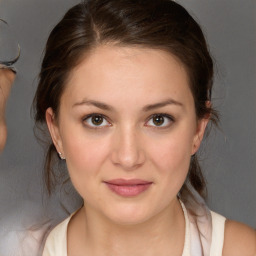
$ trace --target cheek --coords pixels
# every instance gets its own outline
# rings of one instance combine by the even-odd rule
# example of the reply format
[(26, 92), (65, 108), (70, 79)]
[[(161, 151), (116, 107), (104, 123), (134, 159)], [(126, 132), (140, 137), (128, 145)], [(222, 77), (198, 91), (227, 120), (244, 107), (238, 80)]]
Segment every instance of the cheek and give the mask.
[(179, 131), (167, 136), (153, 145), (153, 143), (149, 148), (150, 152), (151, 160), (155, 166), (161, 180), (166, 184), (165, 188), (172, 186), (174, 190), (178, 192), (183, 184), (186, 178), (189, 168), (191, 156), (191, 149), (193, 142), (193, 138), (192, 133), (188, 132), (182, 132), (182, 128)]
[(107, 157), (108, 153), (108, 144), (102, 140), (100, 141), (90, 136), (84, 136), (77, 132), (76, 135), (70, 136), (65, 136), (66, 140), (63, 140), (63, 148), (65, 153), (67, 166), (71, 180), (74, 186), (79, 193), (83, 198), (86, 193), (87, 189), (90, 189), (98, 180), (100, 183), (100, 171), (103, 164)]
[(191, 156), (191, 150), (193, 142), (193, 139), (191, 135), (183, 133), (176, 133), (169, 136), (167, 136), (160, 141), (158, 139), (158, 143), (154, 143), (154, 144), (150, 146), (150, 154), (153, 159), (154, 162), (162, 167), (162, 168), (159, 169), (168, 169), (170, 168), (181, 169), (185, 166), (187, 166), (187, 161), (188, 163)]
[(161, 153), (160, 159), (161, 159), (160, 163), (164, 168), (164, 166), (168, 169), (165, 171), (171, 171), (180, 173), (187, 172), (188, 170), (188, 166), (190, 159), (190, 150), (182, 144), (171, 144), (166, 146), (165, 151), (164, 149)]

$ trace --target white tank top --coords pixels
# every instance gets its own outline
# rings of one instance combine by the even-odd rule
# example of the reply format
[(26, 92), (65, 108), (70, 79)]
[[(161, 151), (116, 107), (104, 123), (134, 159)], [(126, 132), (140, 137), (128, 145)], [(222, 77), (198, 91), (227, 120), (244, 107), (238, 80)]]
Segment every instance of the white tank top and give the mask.
[[(181, 205), (184, 213), (185, 221), (185, 240), (184, 245), (183, 252), (182, 256), (221, 256), (223, 247), (224, 239), (225, 218), (217, 213), (210, 211), (209, 216), (203, 215), (196, 217), (188, 211), (183, 203), (181, 201)], [(68, 224), (73, 214), (72, 215), (56, 226), (50, 233), (46, 240), (43, 252), (43, 256), (67, 256), (67, 230)]]

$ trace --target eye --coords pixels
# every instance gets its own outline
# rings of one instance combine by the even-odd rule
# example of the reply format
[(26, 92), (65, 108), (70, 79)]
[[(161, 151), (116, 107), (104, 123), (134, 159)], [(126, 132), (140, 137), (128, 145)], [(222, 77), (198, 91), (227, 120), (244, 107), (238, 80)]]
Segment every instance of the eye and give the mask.
[(93, 128), (102, 127), (110, 126), (111, 125), (106, 119), (103, 115), (99, 114), (93, 114), (86, 116), (83, 120), (86, 124), (86, 125)]
[(147, 121), (146, 126), (159, 127), (166, 127), (170, 125), (174, 120), (170, 115), (164, 114), (155, 114)]

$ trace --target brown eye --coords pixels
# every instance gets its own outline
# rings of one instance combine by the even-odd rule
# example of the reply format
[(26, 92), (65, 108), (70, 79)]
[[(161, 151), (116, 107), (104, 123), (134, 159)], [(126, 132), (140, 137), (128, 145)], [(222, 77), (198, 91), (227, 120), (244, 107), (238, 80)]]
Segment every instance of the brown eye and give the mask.
[(103, 115), (97, 114), (92, 114), (88, 116), (83, 119), (83, 121), (88, 127), (95, 128), (101, 128), (109, 126), (111, 126), (111, 125), (106, 119)]
[(156, 126), (160, 126), (163, 125), (165, 120), (163, 116), (159, 115), (155, 115), (157, 116), (154, 116), (152, 122), (153, 120), (153, 122)]
[(167, 114), (154, 114), (156, 115), (152, 115), (150, 119), (147, 121), (146, 126), (152, 127), (156, 127), (163, 128), (168, 127), (174, 122), (174, 118), (171, 116)]
[(97, 126), (101, 125), (103, 123), (104, 119), (102, 116), (98, 115), (99, 116), (94, 116), (90, 118), (93, 120), (91, 120), (94, 125)]

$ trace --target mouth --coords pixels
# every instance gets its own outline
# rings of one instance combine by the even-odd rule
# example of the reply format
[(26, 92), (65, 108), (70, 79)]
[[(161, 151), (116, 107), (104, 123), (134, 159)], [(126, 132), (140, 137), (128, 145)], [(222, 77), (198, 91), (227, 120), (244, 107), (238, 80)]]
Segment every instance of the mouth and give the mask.
[(137, 179), (129, 179), (131, 180), (123, 179), (113, 179), (115, 180), (104, 181), (104, 182), (110, 190), (120, 196), (125, 197), (132, 197), (137, 196), (145, 191), (150, 188), (150, 187), (153, 183), (153, 182)]

